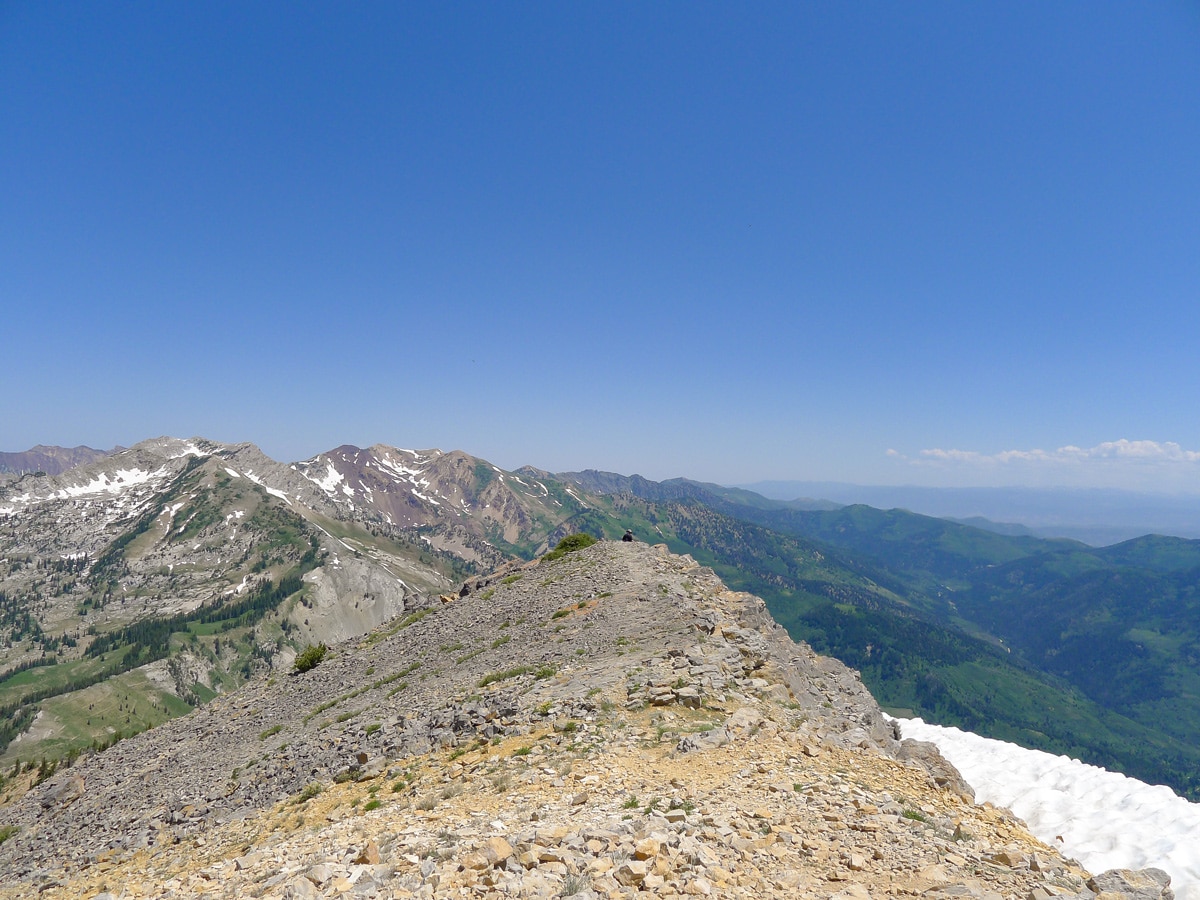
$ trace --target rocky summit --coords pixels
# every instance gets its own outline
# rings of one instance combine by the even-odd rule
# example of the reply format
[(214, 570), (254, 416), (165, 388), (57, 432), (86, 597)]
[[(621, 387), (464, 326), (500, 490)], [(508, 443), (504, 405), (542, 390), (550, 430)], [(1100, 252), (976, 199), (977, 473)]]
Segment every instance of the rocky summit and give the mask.
[(1167, 876), (1155, 870), (1091, 874), (1034, 839), (1008, 811), (974, 804), (970, 789), (932, 745), (900, 740), (853, 671), (792, 641), (754, 596), (730, 591), (707, 567), (643, 543), (602, 542), (553, 560), (510, 564), (334, 647), (311, 670), (262, 675), (186, 715), (74, 762), (0, 810), (0, 897), (93, 898), (721, 897), (1170, 898)]

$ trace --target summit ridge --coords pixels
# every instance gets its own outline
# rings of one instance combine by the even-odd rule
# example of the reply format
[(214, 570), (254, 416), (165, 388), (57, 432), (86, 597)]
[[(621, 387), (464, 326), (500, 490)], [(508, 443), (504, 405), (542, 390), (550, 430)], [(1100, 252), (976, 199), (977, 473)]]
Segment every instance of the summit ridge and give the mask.
[(853, 671), (790, 640), (757, 597), (729, 590), (712, 571), (661, 546), (604, 541), (554, 560), (513, 563), (333, 648), (321, 664), (300, 675), (263, 674), (187, 715), (85, 758), (30, 791), (3, 817), (17, 832), (0, 846), (1, 897), (341, 897), (886, 897), (1133, 896), (1148, 883), (1171, 895), (1152, 870), (1096, 880), (1031, 837), (1010, 813), (972, 804), (970, 789), (932, 746), (901, 741)]

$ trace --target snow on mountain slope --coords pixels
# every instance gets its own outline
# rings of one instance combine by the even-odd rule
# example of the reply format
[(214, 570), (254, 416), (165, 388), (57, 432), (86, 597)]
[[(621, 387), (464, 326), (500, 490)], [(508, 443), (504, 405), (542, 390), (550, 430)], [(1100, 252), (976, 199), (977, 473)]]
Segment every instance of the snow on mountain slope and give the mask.
[[(59, 476), (27, 475), (0, 483), (0, 682), (29, 668), (61, 668), (62, 676), (39, 673), (39, 681), (68, 687), (64, 694), (25, 703), (26, 683), (0, 684), (0, 760), (10, 741), (25, 755), (37, 749), (12, 726), (38, 714), (40, 740), (90, 742), (132, 722), (111, 723), (92, 713), (99, 701), (65, 696), (82, 691), (103, 692), (106, 678), (145, 668), (161, 688), (188, 704), (240, 681), (262, 666), (289, 666), (294, 647), (343, 640), (361, 634), (432, 594), (445, 593), (463, 577), (459, 561), (440, 555), (414, 532), (366, 528), (351, 510), (336, 508), (324, 490), (290, 466), (272, 460), (251, 444), (227, 445), (199, 439), (157, 438)], [(122, 687), (140, 693), (149, 677), (128, 675), (137, 684)], [(81, 724), (72, 719), (79, 706), (86, 710)], [(162, 701), (145, 699), (156, 709), (165, 710)]]
[[(569, 518), (586, 506), (533, 475), (508, 472), (461, 451), (413, 450), (377, 445), (365, 449), (345, 445), (290, 467), (307, 480), (309, 490), (321, 498), (309, 501), (333, 516), (393, 528), (440, 528), (441, 545), (475, 539), (532, 552), (546, 544)], [(431, 534), (430, 541), (438, 545), (440, 537)]]
[(61, 525), (72, 540), (85, 535), (76, 535), (72, 524), (86, 524), (86, 530), (98, 536), (105, 526), (118, 522), (138, 512), (186, 468), (188, 459), (206, 453), (194, 442), (185, 442), (159, 437), (92, 463), (76, 467), (58, 476), (26, 475), (16, 480), (0, 485), (0, 519), (31, 516)]

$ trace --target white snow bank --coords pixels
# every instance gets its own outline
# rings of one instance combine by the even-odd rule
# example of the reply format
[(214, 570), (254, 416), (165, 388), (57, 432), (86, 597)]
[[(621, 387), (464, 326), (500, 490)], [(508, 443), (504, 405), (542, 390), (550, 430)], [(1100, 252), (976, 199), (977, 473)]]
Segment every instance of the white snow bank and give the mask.
[(292, 505), (290, 500), (286, 493), (280, 490), (267, 486), (260, 477), (255, 475), (252, 471), (247, 470), (244, 474), (249, 480), (263, 488), (269, 494), (285, 501), (289, 506)]
[(1035, 836), (1095, 873), (1116, 868), (1159, 868), (1169, 873), (1177, 900), (1200, 900), (1200, 805), (1186, 801), (1164, 786), (1154, 786), (1075, 760), (990, 739), (954, 728), (927, 724), (919, 719), (898, 719), (903, 737), (933, 742), (975, 790), (977, 801), (1007, 807), (1024, 820)]
[(197, 456), (202, 457), (207, 455), (193, 442), (187, 442), (182, 447), (179, 453), (174, 454), (169, 458), (174, 459), (181, 458), (185, 456)]
[(64, 499), (91, 494), (104, 493), (116, 494), (130, 487), (145, 483), (161, 473), (157, 472), (153, 473), (138, 469), (122, 469), (115, 472), (110, 481), (108, 473), (101, 473), (90, 482), (84, 485), (65, 487), (51, 495), (51, 499)]
[(316, 478), (312, 476), (306, 476), (312, 481), (328, 493), (332, 493), (338, 484), (343, 481), (343, 475), (336, 469), (331, 461), (326, 460), (327, 464), (327, 474), (321, 478)]

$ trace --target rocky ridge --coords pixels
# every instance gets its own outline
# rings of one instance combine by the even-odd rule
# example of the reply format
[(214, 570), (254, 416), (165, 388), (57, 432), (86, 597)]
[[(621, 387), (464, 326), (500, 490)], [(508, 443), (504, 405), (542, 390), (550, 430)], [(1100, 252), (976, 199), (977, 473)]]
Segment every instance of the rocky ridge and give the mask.
[(550, 897), (554, 896), (931, 897), (1171, 896), (1154, 870), (1093, 878), (1034, 840), (1008, 812), (972, 805), (969, 788), (931, 746), (900, 741), (853, 672), (792, 642), (755, 597), (728, 591), (710, 569), (641, 544), (602, 543), (550, 563), (514, 564), (348, 644), (307, 674), (258, 679), (190, 714), (77, 763), (0, 811), (0, 825), (18, 830), (0, 845), (0, 897), (241, 897)]

